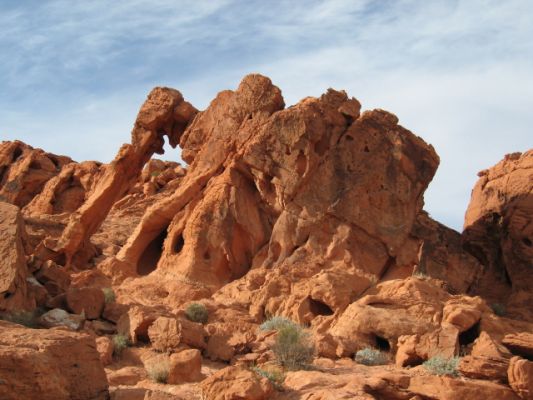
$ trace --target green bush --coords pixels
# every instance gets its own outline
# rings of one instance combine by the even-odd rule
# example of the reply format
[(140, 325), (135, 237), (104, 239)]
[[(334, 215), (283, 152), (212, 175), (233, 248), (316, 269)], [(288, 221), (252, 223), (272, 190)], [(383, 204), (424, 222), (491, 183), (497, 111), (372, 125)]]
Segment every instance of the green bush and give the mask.
[(311, 341), (310, 335), (300, 326), (292, 323), (279, 328), (276, 337), (275, 343), (272, 349), (279, 364), (290, 370), (304, 369), (309, 365), (313, 358), (314, 352), (314, 347)]
[(389, 356), (385, 353), (375, 349), (370, 348), (366, 348), (358, 351), (355, 356), (355, 361), (361, 364), (369, 366), (384, 365), (389, 363)]
[(262, 331), (268, 331), (275, 330), (277, 331), (284, 327), (289, 326), (297, 326), (297, 324), (291, 320), (287, 318), (280, 316), (275, 316), (268, 319), (260, 325), (259, 329)]
[(116, 298), (115, 292), (114, 292), (112, 288), (103, 288), (102, 291), (104, 293), (105, 303), (107, 304), (115, 302)]
[(193, 303), (186, 307), (185, 313), (188, 319), (194, 322), (205, 324), (208, 320), (208, 313), (207, 309), (203, 304), (199, 303)]
[(169, 375), (170, 367), (170, 362), (168, 357), (158, 357), (150, 361), (145, 367), (148, 375), (154, 382), (163, 383), (167, 383)]
[(278, 390), (283, 390), (283, 384), (285, 377), (282, 371), (278, 370), (271, 369), (267, 370), (255, 366), (250, 369), (258, 375), (263, 377), (269, 380), (274, 387)]
[(435, 356), (424, 362), (423, 365), (427, 371), (435, 375), (442, 375), (459, 376), (457, 369), (460, 359), (459, 357), (453, 357), (448, 359), (440, 356)]
[(121, 334), (117, 334), (113, 336), (113, 353), (116, 357), (120, 356), (123, 350), (131, 345), (130, 341), (129, 340), (126, 335)]
[(500, 303), (493, 303), (491, 306), (492, 309), (494, 313), (498, 316), (502, 316), (502, 317), (506, 315), (506, 307), (504, 304)]

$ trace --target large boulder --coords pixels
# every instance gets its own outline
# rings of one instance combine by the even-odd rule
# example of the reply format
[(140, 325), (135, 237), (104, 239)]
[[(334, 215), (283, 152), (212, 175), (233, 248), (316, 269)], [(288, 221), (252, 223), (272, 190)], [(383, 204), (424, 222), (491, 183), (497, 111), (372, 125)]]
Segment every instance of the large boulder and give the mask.
[(86, 287), (84, 288), (72, 288), (67, 291), (66, 296), (66, 302), (70, 311), (77, 314), (85, 313), (85, 317), (88, 319), (96, 319), (100, 317), (104, 309), (105, 301), (103, 290), (96, 288)]
[(0, 311), (12, 311), (29, 310), (35, 308), (35, 299), (34, 299), (27, 281), (31, 276), (27, 267), (25, 254), (22, 239), (25, 234), (24, 227), (24, 223), (18, 207), (4, 202), (0, 202)]
[(167, 317), (162, 316), (155, 319), (148, 329), (148, 334), (152, 347), (158, 351), (169, 351), (176, 350), (183, 344), (200, 349), (206, 349), (206, 338), (207, 334), (201, 324), (190, 321), (182, 317), (181, 318)]
[(106, 400), (109, 396), (106, 375), (97, 350), (94, 338), (88, 335), (61, 330), (38, 330), (30, 329), (0, 321), (0, 398), (7, 400), (36, 399), (49, 400)]
[(524, 400), (528, 400), (533, 398), (533, 362), (519, 357), (513, 357), (510, 362), (508, 373), (509, 386)]
[(268, 400), (273, 393), (273, 388), (270, 382), (265, 378), (260, 376), (249, 370), (238, 367), (228, 367), (218, 371), (204, 380), (201, 385), (203, 395), (212, 400), (238, 400), (242, 399), (253, 400)]
[[(533, 170), (533, 149), (523, 153), (514, 153), (508, 155), (496, 165), (479, 173), (479, 179), (472, 192), (472, 197), (465, 216), (463, 239), (468, 250), (484, 265), (486, 270), (478, 285), (477, 292), (497, 302), (506, 298), (510, 291), (526, 290), (530, 295), (533, 288), (533, 276), (530, 271), (533, 266), (533, 197), (531, 193)], [(529, 313), (528, 318), (533, 318)]]
[(200, 381), (202, 377), (201, 371), (202, 361), (202, 357), (200, 351), (196, 349), (189, 349), (170, 355), (170, 366), (168, 380), (168, 384), (180, 384), (186, 382), (193, 382)]

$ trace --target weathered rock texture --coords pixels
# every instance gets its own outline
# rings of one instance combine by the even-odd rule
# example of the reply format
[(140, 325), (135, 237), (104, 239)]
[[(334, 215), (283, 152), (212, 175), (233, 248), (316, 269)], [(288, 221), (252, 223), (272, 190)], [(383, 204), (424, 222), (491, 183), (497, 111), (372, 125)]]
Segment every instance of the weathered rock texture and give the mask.
[(27, 280), (30, 276), (26, 263), (26, 259), (22, 239), (25, 235), (24, 227), (24, 223), (18, 207), (4, 202), (0, 202), (0, 311), (13, 310), (30, 310), (35, 308), (35, 301), (29, 287), (30, 285)]
[(46, 247), (66, 257), (62, 263), (70, 267), (72, 263), (82, 264), (94, 255), (91, 250), (90, 239), (104, 220), (114, 203), (130, 190), (138, 179), (143, 167), (154, 153), (162, 154), (164, 141), (163, 136), (167, 136), (172, 147), (176, 146), (184, 129), (197, 111), (188, 103), (184, 101), (182, 95), (176, 90), (158, 87), (152, 90), (139, 113), (131, 135), (131, 144), (126, 144), (122, 146), (113, 162), (107, 166), (89, 198), (71, 216), (69, 222), (62, 235), (57, 242), (45, 242)]
[(22, 207), (28, 204), (35, 196), (41, 192), (47, 181), (58, 174), (61, 168), (72, 161), (70, 158), (46, 153), (40, 149), (35, 149), (19, 141), (0, 142), (0, 201), (4, 201)]
[(94, 339), (87, 335), (68, 332), (60, 330), (38, 330), (30, 329), (0, 321), (0, 398), (7, 400), (34, 399), (53, 400), (104, 400), (108, 398), (108, 385), (105, 373), (99, 357)]
[[(35, 321), (51, 331), (35, 331), (0, 322), (0, 397), (18, 388), (29, 398), (101, 398), (108, 394), (100, 365), (106, 364), (114, 398), (174, 399), (207, 397), (226, 399), (426, 399), (531, 398), (533, 344), (532, 229), (533, 151), (511, 154), (495, 166), (481, 173), (465, 218), (463, 235), (442, 225), (423, 211), (423, 194), (440, 161), (432, 147), (398, 124), (398, 118), (383, 110), (363, 111), (358, 101), (332, 88), (319, 98), (307, 98), (286, 109), (280, 90), (262, 75), (248, 75), (235, 91), (221, 91), (206, 110), (199, 112), (174, 89), (154, 88), (141, 108), (133, 128), (131, 143), (123, 145), (112, 163), (77, 162), (14, 142), (0, 143), (0, 311), (4, 317), (28, 323), (18, 311), (42, 307), (44, 313)], [(261, 374), (278, 367), (273, 347), (277, 332), (259, 330), (260, 323), (273, 314), (283, 316), (305, 325), (315, 346), (315, 370), (288, 372), (284, 392), (278, 392)], [(461, 378), (432, 376), (421, 364), (434, 356), (458, 357)], [(169, 360), (170, 384), (165, 386), (149, 381), (143, 368), (149, 360)], [(369, 367), (354, 363), (354, 353), (369, 346), (383, 351), (390, 365)], [(172, 147), (179, 144), (188, 167), (150, 158), (161, 151), (166, 134)], [(192, 301), (200, 301), (209, 314), (204, 324), (190, 321), (185, 310)], [(123, 349), (124, 341), (112, 337), (116, 332), (129, 340), (132, 347)], [(65, 332), (78, 329), (92, 336)]]
[[(258, 304), (272, 313), (282, 312), (283, 307), (302, 307), (301, 314), (329, 313), (348, 304), (374, 282), (393, 270), (409, 264), (412, 270), (412, 253), (406, 255), (403, 248), (417, 215), (423, 204), (422, 193), (436, 170), (438, 159), (433, 149), (417, 137), (397, 124), (396, 117), (379, 109), (359, 115), (360, 104), (342, 92), (330, 91), (318, 99), (309, 98), (286, 110), (280, 92), (267, 78), (253, 75), (246, 77), (235, 92), (221, 92), (206, 111), (198, 115), (182, 136), (183, 158), (190, 163), (187, 174), (173, 195), (154, 204), (147, 212), (110, 269), (132, 276), (151, 275), (123, 287), (132, 294), (156, 284), (162, 297), (144, 300), (155, 302), (183, 300), (185, 296), (206, 296), (230, 282), (240, 278), (256, 267), (271, 270), (268, 282), (277, 286), (277, 293), (270, 293), (269, 304)], [(347, 287), (330, 291), (339, 282), (344, 282)], [(292, 288), (286, 284), (290, 279), (298, 284)], [(411, 275), (408, 268), (402, 274)], [(146, 294), (155, 290), (142, 290)]]
[(533, 286), (533, 225), (533, 151), (522, 153), (515, 153), (508, 155), (499, 163), (493, 167), (479, 173), (480, 178), (473, 189), (471, 201), (465, 216), (464, 231), (464, 241), (469, 251), (476, 256), (487, 270), (480, 281), (478, 292), (484, 295), (498, 294), (498, 290), (504, 294), (510, 287), (515, 292), (522, 290), (531, 293)]

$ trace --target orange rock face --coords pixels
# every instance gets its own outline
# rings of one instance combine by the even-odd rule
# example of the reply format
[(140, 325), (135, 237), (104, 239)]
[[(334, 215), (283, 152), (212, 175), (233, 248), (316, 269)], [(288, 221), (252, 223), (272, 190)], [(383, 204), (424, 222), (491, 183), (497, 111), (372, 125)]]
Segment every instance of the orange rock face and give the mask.
[(472, 197), (465, 216), (464, 231), (464, 241), (469, 250), (485, 265), (487, 270), (479, 288), (480, 293), (488, 295), (498, 289), (504, 293), (510, 288), (514, 291), (524, 290), (530, 294), (533, 287), (533, 279), (530, 271), (533, 266), (533, 199), (531, 193), (532, 186), (533, 150), (522, 153), (515, 153), (508, 155), (499, 163), (493, 167), (479, 173), (480, 178), (472, 192)]
[[(37, 398), (102, 399), (108, 396), (103, 364), (112, 385), (111, 398), (144, 399), (380, 399), (403, 400), (442, 399), (530, 399), (531, 395), (533, 344), (532, 220), (533, 150), (509, 155), (495, 166), (480, 173), (466, 216), (462, 235), (432, 219), (423, 209), (423, 195), (440, 161), (432, 146), (398, 124), (396, 116), (380, 109), (361, 112), (361, 104), (344, 92), (330, 89), (319, 98), (307, 98), (286, 109), (281, 92), (266, 76), (247, 75), (235, 90), (222, 91), (204, 111), (197, 111), (176, 89), (155, 88), (141, 107), (128, 144), (123, 145), (111, 163), (77, 162), (36, 149), (17, 141), (0, 143), (0, 317), (45, 328), (38, 331), (0, 322), (0, 398)], [(285, 372), (276, 362), (276, 331), (259, 327), (270, 316), (284, 316), (305, 327), (308, 344), (314, 345), (313, 369)], [(162, 153), (165, 135), (173, 148), (179, 144), (187, 166), (151, 158)], [(423, 362), (439, 357), (460, 357), (454, 370), (440, 376)], [(208, 316), (199, 323), (188, 313), (194, 301)], [(283, 392), (273, 371), (286, 373)], [(388, 364), (371, 366), (373, 357)]]
[(73, 333), (61, 330), (38, 330), (30, 329), (0, 321), (0, 377), (3, 381), (0, 385), (0, 398), (7, 400), (32, 399), (55, 400), (84, 400), (88, 399), (103, 400), (108, 398), (108, 385), (105, 373), (99, 357), (94, 339), (87, 335)]
[(70, 158), (46, 153), (42, 150), (33, 148), (19, 141), (12, 142), (0, 142), (0, 201), (8, 202), (15, 205), (22, 207), (26, 205), (38, 194), (42, 191), (44, 186), (48, 180), (57, 175), (63, 166), (73, 161)]
[(248, 370), (236, 367), (228, 367), (214, 374), (202, 382), (203, 393), (210, 399), (217, 400), (237, 400), (241, 399), (258, 400), (267, 400), (273, 392), (273, 388), (266, 378), (260, 377)]
[(32, 310), (35, 306), (35, 300), (32, 294), (27, 280), (30, 276), (30, 272), (28, 271), (22, 239), (25, 234), (23, 220), (17, 207), (8, 203), (0, 202), (0, 311), (19, 310)]
[[(262, 274), (268, 274), (265, 286), (259, 288), (248, 274), (240, 285), (247, 285), (257, 299), (254, 306), (273, 314), (291, 310), (294, 317), (305, 323), (323, 313), (331, 313), (346, 306), (375, 281), (406, 263), (402, 252), (416, 216), (422, 206), (422, 193), (434, 174), (439, 161), (434, 150), (420, 139), (397, 124), (396, 117), (379, 109), (359, 115), (359, 103), (342, 92), (330, 91), (317, 100), (309, 98), (288, 109), (284, 109), (280, 92), (266, 77), (247, 76), (235, 92), (224, 91), (187, 128), (181, 139), (184, 159), (190, 163), (187, 173), (173, 195), (156, 203), (148, 210), (128, 241), (111, 264), (110, 270), (129, 271), (129, 276), (151, 275), (122, 286), (126, 292), (140, 294), (146, 301), (155, 303), (180, 301), (192, 297), (204, 297), (247, 274), (251, 267), (263, 268)], [(233, 297), (241, 290), (229, 285), (221, 295)], [(287, 284), (290, 280), (298, 283), (292, 287)]]
[(185, 102), (181, 94), (176, 90), (165, 88), (154, 88), (140, 110), (132, 132), (132, 144), (122, 146), (113, 162), (106, 167), (89, 197), (70, 217), (69, 223), (56, 243), (46, 242), (45, 246), (57, 253), (65, 255), (65, 263), (69, 266), (73, 263), (83, 264), (90, 256), (86, 253), (90, 238), (94, 234), (105, 218), (116, 201), (122, 197), (132, 187), (139, 177), (142, 169), (154, 153), (161, 153), (164, 142), (163, 135), (167, 135), (171, 145), (175, 147), (183, 130), (194, 115), (196, 111), (190, 104)]
[(201, 380), (202, 377), (201, 372), (201, 367), (202, 359), (200, 351), (196, 349), (191, 349), (189, 350), (184, 350), (178, 353), (172, 354), (170, 358), (170, 368), (168, 380), (168, 383), (173, 384), (177, 384), (187, 382), (195, 382)]

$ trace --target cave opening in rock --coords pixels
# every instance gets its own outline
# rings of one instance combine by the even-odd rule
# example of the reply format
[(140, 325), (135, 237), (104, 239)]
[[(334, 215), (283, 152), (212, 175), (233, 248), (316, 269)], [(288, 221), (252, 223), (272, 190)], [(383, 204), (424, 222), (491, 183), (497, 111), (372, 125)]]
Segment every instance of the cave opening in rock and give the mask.
[(480, 333), (480, 323), (479, 321), (470, 328), (463, 332), (459, 334), (459, 343), (461, 347), (469, 346), (471, 344), (479, 337)]
[(524, 237), (522, 240), (522, 241), (526, 246), (531, 247), (533, 245), (532, 241), (528, 237)]
[(137, 266), (137, 273), (140, 275), (147, 275), (156, 269), (157, 264), (161, 256), (163, 249), (163, 245), (165, 240), (167, 236), (167, 227), (161, 231), (157, 237), (150, 242), (147, 246), (139, 259)]
[(375, 335), (375, 338), (376, 346), (380, 351), (389, 352), (391, 348), (389, 341), (385, 338), (377, 335)]
[(326, 304), (318, 300), (308, 297), (309, 303), (309, 308), (311, 312), (312, 313), (316, 316), (321, 315), (326, 316), (333, 315), (334, 311)]
[(21, 148), (17, 147), (16, 147), (13, 152), (12, 156), (12, 160), (11, 162), (13, 163), (21, 156), (23, 152)]
[(183, 248), (184, 246), (184, 240), (182, 232), (174, 238), (174, 242), (172, 246), (172, 247), (174, 254), (179, 254)]

